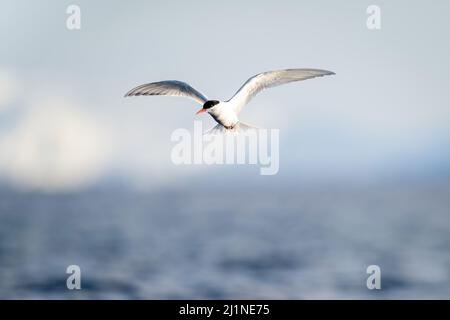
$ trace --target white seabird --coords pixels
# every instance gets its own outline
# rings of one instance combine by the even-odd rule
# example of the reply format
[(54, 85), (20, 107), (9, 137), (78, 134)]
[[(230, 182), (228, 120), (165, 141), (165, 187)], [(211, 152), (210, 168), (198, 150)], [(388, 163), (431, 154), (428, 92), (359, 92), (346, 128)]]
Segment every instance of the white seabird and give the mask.
[(125, 97), (132, 96), (166, 95), (169, 96), (180, 96), (190, 98), (200, 103), (203, 107), (196, 113), (198, 114), (206, 112), (210, 114), (218, 124), (227, 129), (233, 129), (239, 124), (244, 126), (248, 126), (239, 121), (238, 115), (243, 107), (258, 93), (264, 89), (296, 81), (300, 81), (327, 75), (334, 75), (335, 73), (330, 71), (317, 69), (288, 69), (283, 70), (264, 72), (256, 75), (247, 80), (229, 101), (211, 100), (188, 84), (184, 82), (176, 80), (169, 80), (144, 84), (134, 88), (124, 95)]

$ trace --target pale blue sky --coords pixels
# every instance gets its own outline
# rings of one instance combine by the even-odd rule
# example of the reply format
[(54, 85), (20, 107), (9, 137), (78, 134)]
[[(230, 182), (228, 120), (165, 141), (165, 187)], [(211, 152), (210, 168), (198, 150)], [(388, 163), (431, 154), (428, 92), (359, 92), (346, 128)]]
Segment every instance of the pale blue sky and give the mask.
[[(447, 17), (450, 6), (447, 1), (387, 1), (245, 1), (214, 2), (209, 1), (171, 2), (159, 1), (55, 1), (2, 1), (0, 18), (0, 182), (28, 188), (69, 189), (92, 185), (114, 176), (136, 185), (158, 186), (187, 183), (210, 176), (230, 182), (236, 174), (248, 181), (261, 181), (256, 168), (210, 168), (174, 167), (170, 160), (170, 133), (177, 128), (192, 128), (194, 119), (203, 119), (205, 126), (213, 126), (213, 121), (207, 117), (193, 117), (198, 106), (189, 100), (160, 97), (154, 98), (124, 99), (123, 94), (132, 87), (142, 83), (167, 79), (186, 80), (211, 98), (228, 99), (248, 77), (262, 71), (284, 68), (302, 67), (327, 69), (338, 73), (333, 77), (317, 79), (268, 90), (257, 96), (242, 113), (242, 120), (264, 127), (280, 129), (280, 174), (265, 181), (314, 181), (376, 179), (381, 177), (441, 175), (450, 171), (450, 94), (448, 90), (450, 45), (447, 40), (450, 23)], [(67, 31), (65, 23), (68, 4), (79, 4), (82, 14), (81, 31)], [(382, 30), (372, 32), (366, 28), (366, 7), (374, 3), (381, 7)]]

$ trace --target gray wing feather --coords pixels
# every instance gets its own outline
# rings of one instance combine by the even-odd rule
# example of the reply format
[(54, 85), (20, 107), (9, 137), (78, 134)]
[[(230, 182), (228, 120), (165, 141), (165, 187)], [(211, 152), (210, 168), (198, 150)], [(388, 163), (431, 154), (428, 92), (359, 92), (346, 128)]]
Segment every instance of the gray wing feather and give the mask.
[(292, 82), (305, 80), (326, 75), (334, 75), (335, 73), (330, 71), (317, 69), (287, 69), (285, 70), (271, 71), (258, 74), (247, 80), (244, 84), (229, 101), (233, 103), (234, 108), (237, 113), (259, 92), (267, 88), (273, 87)]
[(180, 96), (190, 98), (198, 102), (203, 105), (208, 99), (201, 93), (192, 87), (188, 84), (184, 82), (175, 80), (166, 80), (168, 81), (163, 81), (145, 84), (139, 86), (134, 88), (125, 94), (125, 97), (132, 96), (144, 96), (157, 95), (176, 96)]

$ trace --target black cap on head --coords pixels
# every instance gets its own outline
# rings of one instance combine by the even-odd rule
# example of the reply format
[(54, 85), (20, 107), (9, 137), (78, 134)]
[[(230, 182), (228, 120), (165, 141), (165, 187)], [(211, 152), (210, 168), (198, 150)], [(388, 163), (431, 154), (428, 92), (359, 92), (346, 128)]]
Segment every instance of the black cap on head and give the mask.
[(203, 109), (208, 109), (214, 106), (220, 102), (216, 100), (209, 100), (205, 102), (203, 106)]

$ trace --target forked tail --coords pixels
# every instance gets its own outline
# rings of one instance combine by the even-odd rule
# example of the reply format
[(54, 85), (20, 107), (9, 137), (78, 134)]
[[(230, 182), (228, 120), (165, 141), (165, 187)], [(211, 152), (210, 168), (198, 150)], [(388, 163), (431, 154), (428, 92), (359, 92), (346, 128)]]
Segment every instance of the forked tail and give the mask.
[(226, 129), (223, 125), (219, 124), (208, 130), (203, 134), (206, 135), (213, 135), (227, 133), (240, 133), (245, 132), (251, 130), (256, 130), (261, 129), (257, 127), (243, 122), (238, 122), (233, 129)]

